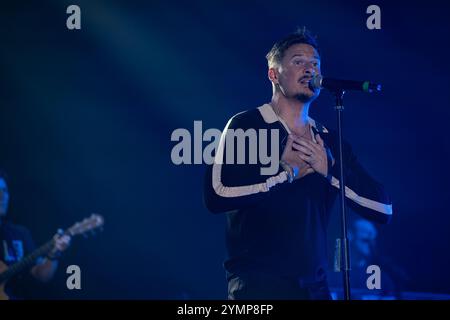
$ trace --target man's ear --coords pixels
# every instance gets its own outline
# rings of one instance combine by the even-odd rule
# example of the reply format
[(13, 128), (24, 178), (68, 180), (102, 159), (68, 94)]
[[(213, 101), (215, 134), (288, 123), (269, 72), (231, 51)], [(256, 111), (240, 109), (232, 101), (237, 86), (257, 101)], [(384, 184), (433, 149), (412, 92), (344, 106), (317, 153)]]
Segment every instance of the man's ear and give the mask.
[(268, 71), (268, 77), (271, 82), (275, 84), (278, 84), (278, 75), (276, 70), (274, 69), (276, 68), (269, 68)]

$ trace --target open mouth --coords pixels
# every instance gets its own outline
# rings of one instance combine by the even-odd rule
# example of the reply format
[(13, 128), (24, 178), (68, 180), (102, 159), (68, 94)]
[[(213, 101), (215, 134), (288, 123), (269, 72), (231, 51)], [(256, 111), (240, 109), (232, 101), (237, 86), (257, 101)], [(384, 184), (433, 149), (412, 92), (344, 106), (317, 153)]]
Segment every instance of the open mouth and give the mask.
[(309, 84), (312, 79), (313, 78), (307, 77), (303, 77), (305, 78), (301, 78), (299, 81), (299, 83), (308, 88), (309, 88)]
[(299, 82), (303, 84), (309, 84), (309, 82), (313, 79), (310, 77), (304, 77), (300, 78)]

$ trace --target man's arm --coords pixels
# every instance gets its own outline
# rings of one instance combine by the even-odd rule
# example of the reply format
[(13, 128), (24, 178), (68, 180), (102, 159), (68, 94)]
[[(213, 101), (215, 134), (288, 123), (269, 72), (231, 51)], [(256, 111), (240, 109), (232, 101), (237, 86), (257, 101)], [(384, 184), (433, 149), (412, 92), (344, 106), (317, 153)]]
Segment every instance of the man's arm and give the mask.
[(63, 236), (55, 235), (55, 246), (45, 258), (39, 258), (37, 264), (31, 269), (31, 273), (34, 278), (42, 282), (46, 282), (50, 281), (53, 277), (57, 269), (58, 265), (58, 258), (64, 250), (65, 251), (69, 246), (70, 244), (70, 236), (65, 235)]
[(46, 257), (47, 258), (39, 258), (37, 264), (31, 269), (31, 273), (34, 278), (39, 281), (44, 283), (50, 281), (53, 277), (57, 269), (58, 265), (58, 261), (56, 260), (50, 260), (50, 259)]
[[(217, 213), (234, 210), (259, 202), (266, 198), (272, 191), (288, 181), (288, 176), (284, 169), (280, 166), (274, 175), (261, 175), (261, 164), (236, 164), (237, 153), (243, 151), (237, 149), (237, 145), (234, 143), (234, 164), (227, 163), (227, 140), (231, 136), (226, 134), (231, 130), (241, 129), (245, 131), (248, 127), (247, 121), (243, 120), (239, 114), (229, 121), (222, 134), (216, 154), (215, 162), (207, 168), (204, 184), (204, 199), (207, 207), (212, 213)], [(248, 160), (248, 147), (246, 153)]]
[[(344, 161), (346, 196), (350, 208), (363, 217), (370, 220), (381, 223), (388, 223), (392, 216), (392, 202), (383, 185), (373, 178), (358, 161), (349, 144), (344, 142), (343, 156)], [(330, 170), (330, 174), (331, 178), (330, 182), (333, 187), (339, 189), (339, 181), (340, 177), (339, 160), (336, 158), (336, 163)]]
[[(392, 215), (392, 204), (390, 198), (385, 191), (383, 186), (371, 177), (358, 161), (356, 157), (353, 153), (349, 144), (344, 142), (343, 150), (345, 181), (345, 194), (349, 205), (355, 212), (368, 219), (382, 223), (387, 223)], [(336, 134), (324, 134), (324, 138), (317, 134), (314, 141), (298, 138), (294, 138), (294, 148), (300, 152), (300, 157), (304, 160), (318, 173), (328, 180), (331, 185), (339, 190), (340, 187), (340, 164), (339, 159), (335, 160), (329, 147), (329, 144), (333, 146), (334, 153), (337, 153), (338, 147)], [(327, 202), (328, 208), (335, 197), (336, 193), (332, 192), (329, 196)], [(327, 145), (323, 139), (327, 140)]]

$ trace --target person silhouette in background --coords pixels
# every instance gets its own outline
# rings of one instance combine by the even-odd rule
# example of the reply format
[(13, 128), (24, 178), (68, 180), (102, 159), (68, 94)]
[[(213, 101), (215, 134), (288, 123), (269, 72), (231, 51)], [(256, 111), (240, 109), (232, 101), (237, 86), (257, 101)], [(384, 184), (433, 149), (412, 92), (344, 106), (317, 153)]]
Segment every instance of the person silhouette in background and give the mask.
[[(30, 232), (26, 227), (14, 224), (6, 219), (9, 203), (10, 196), (8, 187), (6, 174), (0, 170), (0, 275), (12, 265), (18, 262), (35, 249), (35, 245)], [(26, 272), (15, 277), (6, 283), (0, 283), (0, 299), (22, 299), (29, 298), (27, 287), (31, 285), (30, 277), (43, 283), (50, 281), (53, 277), (58, 267), (58, 259), (63, 251), (64, 251), (70, 246), (70, 236), (67, 235), (61, 236), (57, 234), (54, 237), (55, 243), (53, 249), (44, 257), (39, 257), (33, 266)], [(4, 291), (2, 290), (4, 285)]]
[[(393, 263), (390, 259), (383, 256), (377, 246), (377, 239), (378, 233), (377, 229), (373, 223), (363, 218), (358, 218), (350, 222), (350, 227), (348, 233), (348, 237), (350, 244), (350, 249), (351, 268), (350, 279), (351, 289), (357, 289), (352, 291), (352, 299), (402, 299), (401, 291), (407, 281), (407, 277), (404, 271)], [(368, 267), (373, 265), (379, 266), (381, 274), (381, 289), (373, 288), (369, 290), (367, 283), (374, 271), (368, 271)], [(341, 287), (341, 273), (333, 273), (332, 280), (333, 287)]]

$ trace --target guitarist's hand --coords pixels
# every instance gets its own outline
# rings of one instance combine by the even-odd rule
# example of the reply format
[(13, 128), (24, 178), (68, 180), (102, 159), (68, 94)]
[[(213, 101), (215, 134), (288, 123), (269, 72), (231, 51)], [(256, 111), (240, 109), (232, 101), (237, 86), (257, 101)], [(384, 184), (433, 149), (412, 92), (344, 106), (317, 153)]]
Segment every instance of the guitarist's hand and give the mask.
[(57, 257), (63, 252), (70, 246), (71, 238), (69, 235), (62, 235), (56, 234), (53, 238), (55, 242), (54, 247), (49, 253), (48, 255), (51, 257)]

